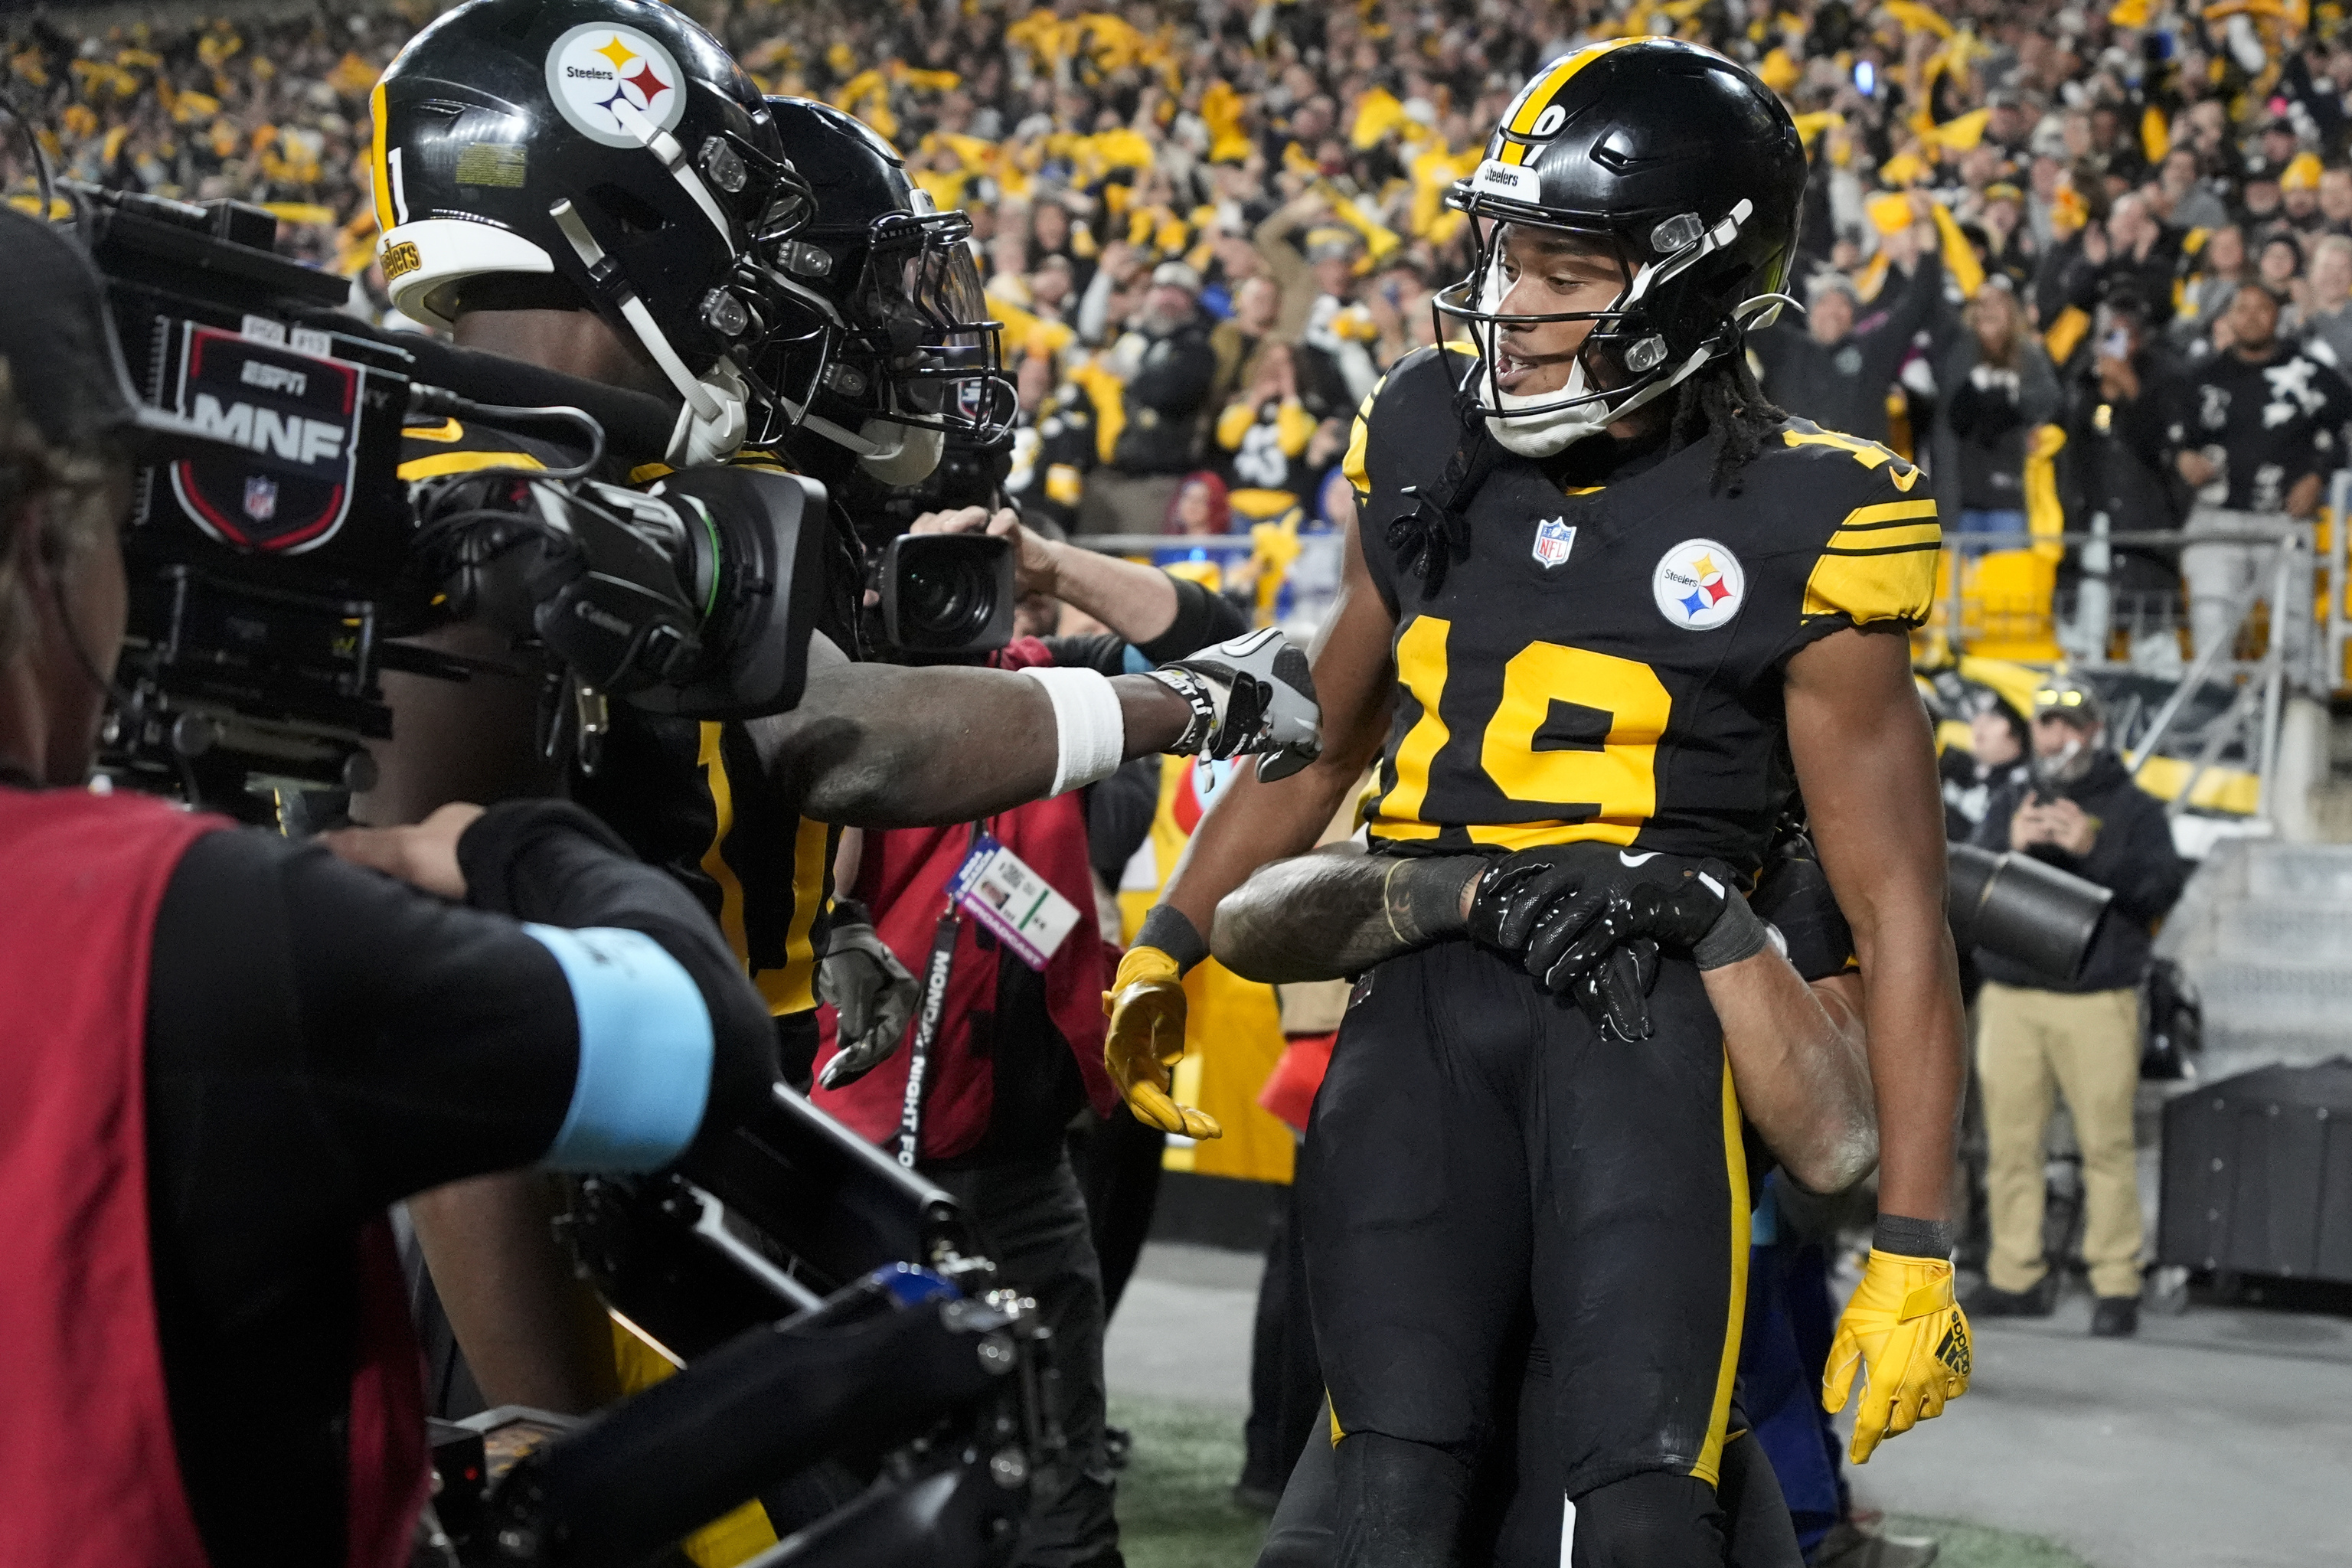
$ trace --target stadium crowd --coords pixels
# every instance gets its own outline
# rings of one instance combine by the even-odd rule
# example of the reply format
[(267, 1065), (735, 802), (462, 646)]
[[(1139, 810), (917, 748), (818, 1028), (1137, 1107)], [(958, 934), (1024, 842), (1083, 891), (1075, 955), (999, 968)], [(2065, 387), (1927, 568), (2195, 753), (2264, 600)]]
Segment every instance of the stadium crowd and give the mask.
[[(1024, 412), (1008, 485), (1025, 508), (1075, 531), (1217, 533), (1289, 517), (1324, 527), (1350, 503), (1335, 477), (1353, 409), (1390, 363), (1436, 332), (1429, 297), (1465, 268), (1463, 220), (1442, 198), (1478, 159), (1486, 128), (1530, 70), (1581, 41), (1649, 31), (1697, 39), (1749, 63), (1792, 108), (1814, 163), (1799, 282), (1810, 316), (1789, 315), (1753, 345), (1769, 392), (1792, 411), (1919, 457), (1935, 469), (1948, 531), (2048, 532), (2104, 510), (2122, 527), (2177, 528), (2217, 475), (2175, 426), (2190, 363), (2230, 347), (2237, 285), (2259, 279), (2278, 300), (2277, 342), (2326, 368), (2352, 354), (2351, 39), (2336, 7), (2231, 0), (2200, 10), (2129, 0), (2108, 10), (2000, 4), (1762, 6), (1717, 1), (1445, 5), (968, 4), (839, 9), (751, 0), (698, 9), (766, 88), (840, 104), (895, 142), (939, 205), (967, 208)], [(281, 19), (163, 21), (79, 39), (39, 22), (16, 26), (9, 60), (15, 100), (53, 129), (59, 164), (78, 177), (199, 199), (226, 195), (272, 205), (299, 254), (360, 278), (368, 309), (387, 309), (370, 267), (369, 85), (432, 5), (413, 1)], [(2288, 511), (2300, 471), (2249, 495), (2260, 453), (2224, 501), (2237, 511)], [(2117, 586), (2171, 593), (2173, 563), (2126, 554)]]

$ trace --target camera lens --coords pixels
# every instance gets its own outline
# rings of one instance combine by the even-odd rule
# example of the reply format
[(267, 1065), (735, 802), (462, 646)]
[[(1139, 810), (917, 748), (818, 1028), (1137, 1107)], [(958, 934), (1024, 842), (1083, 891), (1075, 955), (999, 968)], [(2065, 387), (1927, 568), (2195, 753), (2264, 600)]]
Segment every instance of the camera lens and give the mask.
[(903, 576), (899, 608), (902, 630), (941, 644), (961, 643), (978, 632), (992, 610), (992, 577), (969, 557), (920, 559), (910, 563)]

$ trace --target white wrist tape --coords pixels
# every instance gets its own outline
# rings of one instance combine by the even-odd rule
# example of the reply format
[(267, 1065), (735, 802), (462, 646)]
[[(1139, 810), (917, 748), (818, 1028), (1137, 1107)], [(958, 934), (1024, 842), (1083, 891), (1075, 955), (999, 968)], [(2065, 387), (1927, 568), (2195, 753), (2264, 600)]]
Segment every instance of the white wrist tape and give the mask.
[(1029, 666), (1019, 671), (1043, 685), (1055, 712), (1057, 754), (1055, 779), (1049, 794), (1056, 795), (1106, 778), (1120, 765), (1125, 756), (1124, 713), (1118, 698), (1107, 677), (1093, 669)]

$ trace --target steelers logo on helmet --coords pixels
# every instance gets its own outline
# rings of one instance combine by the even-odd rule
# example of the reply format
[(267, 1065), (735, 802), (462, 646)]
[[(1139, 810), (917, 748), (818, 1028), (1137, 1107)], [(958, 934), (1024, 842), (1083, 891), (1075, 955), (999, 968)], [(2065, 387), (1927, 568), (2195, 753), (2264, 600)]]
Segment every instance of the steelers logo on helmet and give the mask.
[(686, 78), (664, 45), (636, 29), (607, 23), (572, 27), (557, 39), (546, 58), (550, 96), (567, 122), (593, 141), (611, 147), (632, 148), (644, 144), (635, 126), (640, 119), (667, 132), (677, 124), (687, 105)]
[(1744, 604), (1744, 570), (1736, 557), (1721, 543), (1705, 538), (1684, 541), (1661, 556), (1653, 575), (1654, 603), (1666, 620), (1687, 630), (1706, 631), (1731, 622)]

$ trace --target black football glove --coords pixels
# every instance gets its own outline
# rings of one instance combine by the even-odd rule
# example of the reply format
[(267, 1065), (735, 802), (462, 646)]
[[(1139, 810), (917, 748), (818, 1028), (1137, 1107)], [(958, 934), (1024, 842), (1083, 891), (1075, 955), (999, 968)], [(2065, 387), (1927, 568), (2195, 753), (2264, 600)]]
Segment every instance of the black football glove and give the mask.
[(1539, 916), (1526, 945), (1526, 965), (1546, 988), (1559, 993), (1619, 943), (1643, 937), (1678, 957), (1692, 955), (1734, 902), (1746, 909), (1729, 870), (1719, 862), (1617, 851), (1619, 868), (1608, 880), (1597, 910), (1565, 900)]
[(1569, 945), (1615, 905), (1620, 886), (1633, 871), (1616, 847), (1591, 842), (1535, 847), (1499, 858), (1480, 876), (1466, 923), (1473, 937), (1519, 960), (1546, 990), (1570, 995), (1595, 1026), (1630, 1041), (1647, 1037), (1653, 1032), (1644, 998), (1655, 979), (1658, 953), (1655, 942), (1610, 940), (1600, 944), (1601, 960), (1549, 979), (1554, 962), (1534, 956), (1534, 943), (1542, 940), (1548, 953)]

